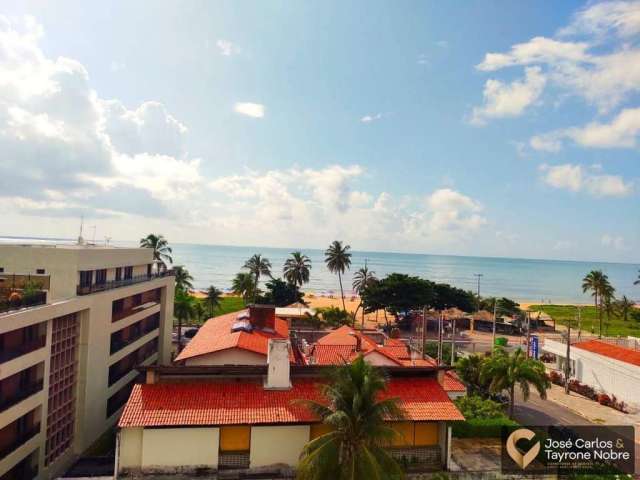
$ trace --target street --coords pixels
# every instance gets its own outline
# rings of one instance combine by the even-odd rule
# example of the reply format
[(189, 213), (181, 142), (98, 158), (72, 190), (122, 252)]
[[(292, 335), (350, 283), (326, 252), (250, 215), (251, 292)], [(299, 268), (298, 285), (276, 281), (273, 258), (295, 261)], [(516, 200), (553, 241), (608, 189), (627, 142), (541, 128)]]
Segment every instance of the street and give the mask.
[(514, 410), (514, 419), (523, 425), (538, 425), (542, 426), (551, 425), (594, 425), (594, 423), (575, 413), (567, 408), (552, 401), (541, 399), (537, 392), (532, 392), (527, 402), (523, 401), (521, 392), (517, 389), (515, 409)]

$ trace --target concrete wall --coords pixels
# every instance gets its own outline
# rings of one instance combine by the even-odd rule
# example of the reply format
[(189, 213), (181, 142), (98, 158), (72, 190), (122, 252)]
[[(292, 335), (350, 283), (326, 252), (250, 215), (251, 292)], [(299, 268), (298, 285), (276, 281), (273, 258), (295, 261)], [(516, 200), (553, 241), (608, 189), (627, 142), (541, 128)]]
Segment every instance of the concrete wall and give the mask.
[(233, 348), (191, 358), (185, 360), (185, 365), (190, 366), (224, 365), (266, 365), (268, 356), (236, 348)]
[[(217, 467), (219, 447), (219, 428), (163, 428), (161, 429), (144, 429), (142, 436), (142, 459), (141, 464), (142, 468), (163, 467), (200, 466)], [(120, 451), (121, 453), (128, 448), (129, 443), (121, 445)], [(132, 444), (136, 444), (134, 438)]]
[(119, 468), (140, 468), (142, 464), (143, 432), (143, 428), (127, 428), (125, 429), (121, 429), (118, 434), (118, 460)]
[[(570, 356), (575, 366), (574, 378), (583, 383), (591, 386), (597, 390), (611, 395), (615, 395), (618, 399), (635, 406), (640, 406), (640, 367), (577, 348), (571, 348)], [(541, 350), (552, 353), (563, 360), (566, 356), (566, 343), (546, 339)]]
[(364, 358), (366, 362), (372, 365), (377, 366), (398, 366), (398, 364), (387, 357), (377, 352), (373, 351), (367, 354)]
[(281, 463), (293, 466), (297, 465), (300, 455), (305, 444), (309, 441), (310, 429), (309, 425), (294, 426), (266, 426), (262, 427), (256, 426), (252, 427), (251, 434), (250, 467), (253, 468)]

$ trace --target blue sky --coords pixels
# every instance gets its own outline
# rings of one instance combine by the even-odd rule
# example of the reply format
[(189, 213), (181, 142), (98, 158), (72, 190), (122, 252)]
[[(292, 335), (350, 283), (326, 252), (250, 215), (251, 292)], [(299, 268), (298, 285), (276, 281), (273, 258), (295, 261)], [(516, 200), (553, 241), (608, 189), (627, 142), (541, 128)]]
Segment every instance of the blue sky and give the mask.
[(4, 2), (0, 14), (0, 73), (10, 80), (0, 83), (0, 147), (8, 154), (0, 165), (0, 195), (9, 207), (0, 235), (75, 236), (81, 214), (96, 228), (96, 238), (136, 239), (151, 231), (163, 232), (171, 241), (225, 244), (321, 247), (340, 237), (357, 249), (451, 254), (624, 261), (636, 262), (640, 242), (638, 137), (640, 133), (640, 73), (629, 67), (640, 64), (640, 2), (246, 2), (228, 2), (94, 2)]

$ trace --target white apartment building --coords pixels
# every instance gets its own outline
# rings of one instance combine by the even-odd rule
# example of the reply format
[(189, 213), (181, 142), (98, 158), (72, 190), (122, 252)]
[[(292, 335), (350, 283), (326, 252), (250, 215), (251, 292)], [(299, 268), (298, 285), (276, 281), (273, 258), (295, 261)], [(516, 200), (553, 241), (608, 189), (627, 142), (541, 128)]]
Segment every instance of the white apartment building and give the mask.
[(116, 422), (138, 376), (136, 365), (169, 364), (171, 355), (171, 334), (173, 319), (174, 279), (172, 271), (157, 271), (151, 249), (104, 247), (89, 245), (0, 245), (0, 480), (52, 478), (63, 472)]

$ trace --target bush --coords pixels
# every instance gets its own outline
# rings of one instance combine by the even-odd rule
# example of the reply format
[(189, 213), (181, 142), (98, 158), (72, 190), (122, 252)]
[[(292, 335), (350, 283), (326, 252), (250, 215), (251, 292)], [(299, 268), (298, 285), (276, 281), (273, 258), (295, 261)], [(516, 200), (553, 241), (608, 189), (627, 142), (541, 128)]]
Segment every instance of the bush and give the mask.
[(320, 314), (321, 314), (323, 322), (332, 327), (339, 327), (345, 325), (352, 325), (354, 322), (354, 318), (352, 314), (338, 307), (332, 307), (317, 309)]
[(501, 436), (502, 426), (513, 427), (520, 425), (518, 423), (504, 416), (499, 418), (477, 419), (471, 419), (464, 422), (457, 422), (453, 424), (452, 431), (452, 436), (459, 438), (496, 438)]
[(564, 379), (562, 375), (559, 372), (552, 370), (548, 375), (549, 380), (554, 384), (562, 386), (564, 386)]
[(504, 417), (504, 413), (501, 404), (492, 400), (486, 399), (476, 395), (470, 395), (458, 398), (454, 402), (467, 420), (474, 419), (492, 419)]
[(551, 363), (556, 361), (556, 356), (550, 353), (546, 352), (540, 356), (540, 360), (545, 363)]

